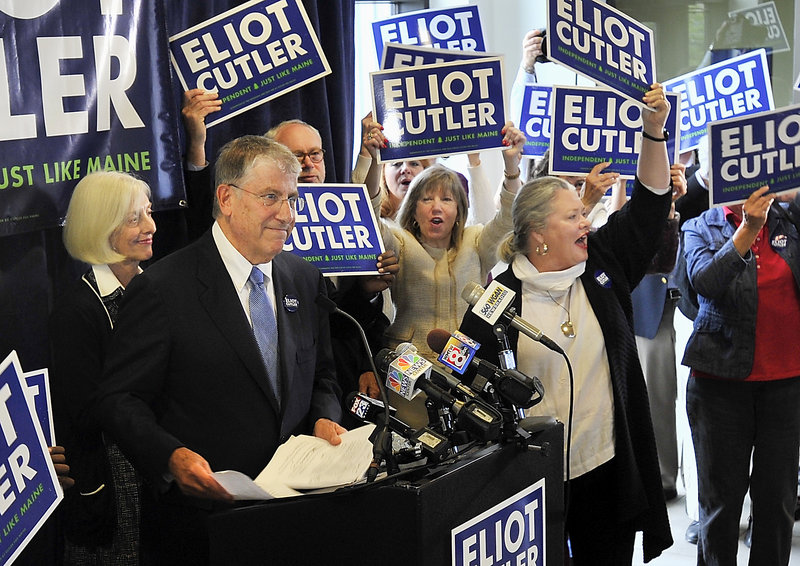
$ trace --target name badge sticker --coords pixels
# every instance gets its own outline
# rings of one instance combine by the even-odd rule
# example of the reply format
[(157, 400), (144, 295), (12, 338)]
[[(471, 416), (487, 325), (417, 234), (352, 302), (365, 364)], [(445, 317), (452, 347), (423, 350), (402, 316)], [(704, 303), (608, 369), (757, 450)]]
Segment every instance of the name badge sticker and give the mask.
[(788, 243), (788, 239), (786, 235), (778, 234), (773, 237), (772, 242), (772, 247), (781, 249), (786, 247)]
[(607, 289), (611, 288), (612, 282), (610, 277), (602, 270), (597, 270), (594, 275), (595, 281), (602, 287)]
[(299, 302), (298, 298), (292, 295), (285, 295), (283, 299), (283, 305), (285, 310), (291, 313), (296, 312), (299, 306)]

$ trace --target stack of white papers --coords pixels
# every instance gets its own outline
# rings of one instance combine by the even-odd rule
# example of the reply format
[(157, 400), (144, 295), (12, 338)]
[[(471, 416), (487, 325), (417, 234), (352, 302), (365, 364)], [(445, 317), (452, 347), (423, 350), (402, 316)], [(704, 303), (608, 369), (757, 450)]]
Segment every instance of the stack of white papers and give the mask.
[(266, 467), (253, 481), (246, 475), (236, 471), (215, 472), (214, 476), (221, 485), (238, 500), (260, 500), (301, 495), (300, 490), (313, 490), (353, 484), (363, 478), (372, 460), (372, 444), (368, 439), (376, 425), (369, 424), (341, 435), (342, 443), (335, 447), (325, 440), (307, 435), (293, 436), (279, 447)]

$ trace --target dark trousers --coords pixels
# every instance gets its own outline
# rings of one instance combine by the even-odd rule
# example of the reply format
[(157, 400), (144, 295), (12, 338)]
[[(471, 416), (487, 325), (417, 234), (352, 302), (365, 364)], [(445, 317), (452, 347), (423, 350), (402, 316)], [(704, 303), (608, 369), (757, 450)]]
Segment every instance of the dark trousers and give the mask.
[(800, 378), (763, 382), (749, 382), (691, 377), (687, 386), (687, 411), (696, 455), (701, 526), (698, 543), (698, 566), (736, 566), (740, 520), (744, 498), (749, 488), (752, 505), (753, 530), (749, 564), (777, 566), (788, 564), (792, 543), (793, 515), (796, 503), (798, 452), (800, 445)]
[(585, 474), (571, 480), (569, 488), (569, 503), (565, 528), (570, 544), (574, 566), (631, 566), (636, 532), (632, 524), (617, 522), (614, 511), (617, 505), (615, 488), (615, 464), (613, 459)]
[(216, 504), (210, 501), (193, 500), (182, 495), (175, 485), (167, 493), (156, 496), (148, 489), (142, 496), (141, 556), (143, 565), (150, 566), (204, 566), (209, 564), (209, 533), (207, 523), (208, 518)]

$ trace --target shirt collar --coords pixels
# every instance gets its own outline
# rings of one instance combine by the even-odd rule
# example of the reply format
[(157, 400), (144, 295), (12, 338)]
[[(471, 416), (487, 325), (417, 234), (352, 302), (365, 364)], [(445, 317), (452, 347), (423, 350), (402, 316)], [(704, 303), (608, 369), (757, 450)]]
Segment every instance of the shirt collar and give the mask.
[(723, 213), (726, 218), (734, 221), (737, 226), (742, 222), (741, 216), (734, 211), (734, 210), (727, 206), (723, 206)]
[[(91, 266), (97, 285), (100, 296), (103, 297), (110, 295), (120, 288), (124, 288), (107, 264), (100, 265), (93, 265)], [(138, 270), (141, 274), (141, 269)]]
[[(227, 270), (237, 292), (241, 291), (247, 283), (253, 265), (232, 245), (223, 232), (217, 221), (212, 225), (212, 235), (223, 262)], [(272, 263), (268, 262), (257, 265), (266, 277), (272, 278)]]

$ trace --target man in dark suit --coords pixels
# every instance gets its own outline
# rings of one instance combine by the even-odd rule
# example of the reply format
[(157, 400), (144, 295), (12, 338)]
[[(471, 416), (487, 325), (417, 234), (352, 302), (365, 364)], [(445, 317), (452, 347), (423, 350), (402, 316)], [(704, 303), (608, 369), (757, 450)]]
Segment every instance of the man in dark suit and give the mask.
[[(142, 553), (157, 564), (202, 564), (208, 562), (207, 514), (229, 504), (232, 498), (212, 476), (212, 471), (233, 469), (254, 477), (266, 466), (279, 444), (293, 434), (310, 433), (336, 444), (341, 442), (339, 391), (334, 373), (327, 313), (316, 305), (316, 298), (327, 293), (320, 271), (295, 255), (279, 253), (294, 226), (297, 203), (298, 160), (285, 146), (261, 136), (242, 136), (223, 147), (216, 166), (215, 224), (199, 240), (151, 266), (128, 287), (107, 361), (104, 381), (96, 409), (102, 423), (152, 488), (143, 498)], [(266, 290), (277, 324), (278, 346), (277, 369), (269, 370), (252, 328), (262, 316), (251, 310), (252, 284), (248, 280), (254, 267), (263, 273)]]
[[(206, 117), (220, 110), (221, 104), (218, 93), (206, 92), (202, 89), (192, 89), (184, 92), (182, 114), (186, 135), (186, 160), (184, 172), (187, 196), (190, 205), (187, 211), (187, 224), (190, 241), (206, 231), (212, 221), (211, 168), (207, 159), (205, 147), (207, 130), (205, 124)], [(361, 324), (373, 349), (378, 348), (389, 321), (383, 314), (383, 301), (381, 293), (391, 285), (399, 268), (394, 250), (387, 250), (377, 258), (378, 275), (368, 276), (327, 278), (329, 295), (342, 310), (352, 315)], [(347, 319), (336, 315), (331, 317), (331, 333), (334, 344), (336, 370), (340, 386), (344, 393), (359, 390), (377, 398), (379, 392), (358, 329)], [(310, 124), (297, 119), (288, 119), (275, 125), (263, 135), (288, 147), (300, 164), (298, 183), (317, 184), (326, 182), (325, 150), (320, 132)]]

